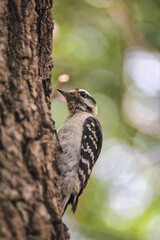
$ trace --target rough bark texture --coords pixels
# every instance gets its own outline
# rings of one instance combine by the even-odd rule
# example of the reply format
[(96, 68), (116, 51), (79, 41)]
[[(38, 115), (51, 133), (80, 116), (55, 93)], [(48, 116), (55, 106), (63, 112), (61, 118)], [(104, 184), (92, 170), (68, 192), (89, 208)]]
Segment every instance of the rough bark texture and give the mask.
[(50, 56), (52, 48), (53, 19), (50, 10), (52, 6), (52, 0), (0, 0), (0, 239), (9, 240), (30, 240), (69, 239), (66, 227), (61, 220), (61, 197), (60, 190), (57, 185), (57, 175), (54, 166), (54, 152), (56, 145), (50, 113), (51, 75), (52, 61)]

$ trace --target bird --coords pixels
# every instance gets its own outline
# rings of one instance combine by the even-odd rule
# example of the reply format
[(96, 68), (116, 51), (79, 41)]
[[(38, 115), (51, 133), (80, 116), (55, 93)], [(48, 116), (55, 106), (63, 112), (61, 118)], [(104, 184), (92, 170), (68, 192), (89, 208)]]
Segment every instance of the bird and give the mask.
[(93, 166), (97, 160), (101, 150), (103, 137), (102, 133), (102, 129), (99, 121), (95, 117), (97, 114), (97, 105), (95, 100), (86, 90), (82, 89), (75, 89), (67, 91), (57, 89), (64, 97), (66, 101), (68, 109), (68, 116), (63, 125), (57, 132), (59, 141), (60, 148), (58, 148), (56, 155), (56, 160), (59, 176), (59, 184), (61, 189), (62, 195), (62, 215), (63, 215), (68, 205), (71, 204), (73, 214), (76, 211), (79, 197), (81, 195), (87, 184), (91, 174)]

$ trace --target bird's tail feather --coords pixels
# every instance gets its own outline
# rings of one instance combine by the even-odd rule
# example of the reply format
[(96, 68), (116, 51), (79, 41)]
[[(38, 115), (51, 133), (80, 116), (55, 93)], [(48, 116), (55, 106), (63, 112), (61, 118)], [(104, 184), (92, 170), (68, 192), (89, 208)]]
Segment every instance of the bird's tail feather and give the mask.
[(62, 215), (63, 215), (68, 205), (71, 204), (72, 206), (72, 211), (74, 214), (77, 208), (78, 202), (78, 197), (74, 198), (76, 197), (72, 194), (71, 196), (65, 196), (65, 197), (62, 202)]

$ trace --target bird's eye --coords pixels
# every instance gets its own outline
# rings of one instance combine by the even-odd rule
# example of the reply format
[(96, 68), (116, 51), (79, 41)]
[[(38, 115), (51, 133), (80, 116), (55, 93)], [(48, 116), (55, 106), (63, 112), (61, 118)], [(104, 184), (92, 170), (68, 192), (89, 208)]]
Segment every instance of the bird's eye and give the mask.
[(86, 93), (85, 92), (81, 92), (80, 95), (85, 98), (87, 97)]

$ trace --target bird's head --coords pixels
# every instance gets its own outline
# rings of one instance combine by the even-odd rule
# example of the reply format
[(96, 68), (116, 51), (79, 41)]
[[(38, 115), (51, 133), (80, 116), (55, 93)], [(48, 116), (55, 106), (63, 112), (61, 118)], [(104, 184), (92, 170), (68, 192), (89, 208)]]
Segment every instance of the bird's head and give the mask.
[(91, 113), (94, 117), (97, 113), (97, 105), (95, 100), (94, 99), (86, 90), (82, 89), (76, 89), (68, 91), (63, 91), (59, 89), (57, 89), (65, 98), (66, 99), (69, 112), (70, 115), (74, 115), (76, 113), (81, 111)]

